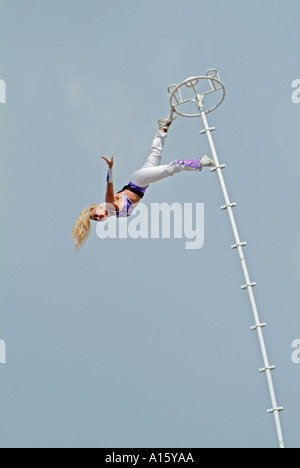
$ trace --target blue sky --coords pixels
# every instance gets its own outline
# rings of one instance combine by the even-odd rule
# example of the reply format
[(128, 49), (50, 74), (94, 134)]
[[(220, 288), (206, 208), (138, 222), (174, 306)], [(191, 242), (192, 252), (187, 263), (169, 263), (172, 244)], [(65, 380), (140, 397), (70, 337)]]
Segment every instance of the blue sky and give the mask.
[[(299, 143), (300, 104), (292, 103), (292, 82), (299, 77), (299, 2), (272, 0), (159, 1), (45, 0), (2, 0), (0, 8), (1, 53), (0, 76), (7, 86), (7, 103), (0, 105), (1, 139), (1, 204), (2, 218), (1, 325), (0, 338), (7, 343), (7, 363), (1, 366), (0, 447), (277, 447), (273, 417), (265, 413), (270, 404), (265, 377), (257, 372), (262, 363), (256, 335), (249, 330), (253, 320), (246, 293), (241, 292), (240, 285), (244, 283), (236, 253), (229, 248), (234, 243), (226, 214), (220, 211), (223, 200), (216, 176), (208, 171), (197, 174), (182, 174), (151, 187), (144, 203), (205, 203), (205, 244), (199, 251), (185, 250), (182, 239), (98, 239), (94, 228), (86, 247), (76, 255), (71, 243), (71, 230), (81, 208), (104, 199), (106, 169), (98, 155), (115, 155), (115, 186), (122, 187), (147, 156), (158, 118), (169, 114), (168, 86), (216, 67), (226, 87), (226, 99), (220, 108), (207, 117), (216, 130), (213, 135), (220, 161), (228, 166), (225, 175), (231, 199), (238, 203), (235, 213), (241, 236), (248, 244), (246, 252), (251, 279), (258, 283), (255, 293), (261, 319), (268, 323), (265, 334), (270, 361), (278, 367), (273, 375), (279, 404), (286, 407), (281, 417), (287, 447), (299, 447), (299, 410), (300, 365), (292, 363), (292, 341), (300, 338), (299, 315)], [(165, 162), (209, 152), (200, 119), (178, 118), (172, 128), (164, 151)]]

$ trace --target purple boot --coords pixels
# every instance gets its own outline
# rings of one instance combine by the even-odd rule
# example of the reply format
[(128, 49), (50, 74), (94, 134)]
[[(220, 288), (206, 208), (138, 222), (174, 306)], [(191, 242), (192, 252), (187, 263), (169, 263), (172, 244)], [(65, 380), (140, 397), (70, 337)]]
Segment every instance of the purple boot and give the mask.
[(184, 159), (175, 161), (170, 164), (171, 167), (174, 167), (174, 172), (179, 172), (183, 170), (192, 171), (202, 171), (202, 168), (208, 166), (215, 166), (215, 162), (211, 159), (206, 155), (205, 154), (202, 158), (192, 159)]
[(174, 170), (174, 172), (179, 172), (183, 170), (192, 171), (202, 171), (201, 160), (202, 159), (198, 158), (196, 159), (185, 159), (177, 160), (169, 164)]

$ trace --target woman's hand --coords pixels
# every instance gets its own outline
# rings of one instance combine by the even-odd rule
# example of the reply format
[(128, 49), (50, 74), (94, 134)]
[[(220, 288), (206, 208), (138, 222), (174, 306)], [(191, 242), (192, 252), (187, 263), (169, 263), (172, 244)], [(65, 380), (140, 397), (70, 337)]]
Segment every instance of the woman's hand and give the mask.
[(113, 162), (113, 158), (112, 156), (110, 161), (108, 158), (107, 158), (103, 156), (100, 157), (104, 160), (105, 160), (109, 168), (111, 169), (113, 168), (114, 160)]

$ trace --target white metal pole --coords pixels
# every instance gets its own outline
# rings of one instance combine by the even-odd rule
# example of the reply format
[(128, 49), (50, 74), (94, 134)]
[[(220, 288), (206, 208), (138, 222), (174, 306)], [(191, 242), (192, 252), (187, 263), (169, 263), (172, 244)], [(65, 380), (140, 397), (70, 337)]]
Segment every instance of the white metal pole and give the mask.
[(261, 351), (264, 365), (264, 367), (259, 371), (266, 374), (272, 407), (267, 413), (274, 413), (274, 417), (279, 446), (280, 448), (284, 448), (284, 443), (279, 414), (279, 412), (283, 410), (283, 407), (278, 407), (271, 372), (276, 367), (270, 365), (269, 362), (262, 329), (267, 324), (259, 322), (260, 320), (253, 291), (253, 287), (257, 284), (250, 281), (246, 260), (244, 255), (243, 248), (246, 244), (246, 242), (241, 242), (234, 216), (233, 209), (236, 205), (236, 203), (231, 203), (226, 186), (222, 171), (225, 167), (224, 165), (220, 165), (218, 157), (211, 133), (216, 128), (212, 127), (209, 127), (203, 103), (203, 95), (197, 95), (197, 102), (204, 126), (204, 130), (201, 131), (201, 134), (206, 134), (208, 141), (216, 167), (212, 170), (217, 172), (218, 177), (226, 205), (222, 206), (222, 210), (227, 210), (235, 241), (235, 244), (231, 246), (232, 249), (236, 249), (239, 255), (245, 280), (245, 284), (241, 288), (248, 291), (251, 306), (254, 318), (255, 324), (251, 329), (257, 331)]

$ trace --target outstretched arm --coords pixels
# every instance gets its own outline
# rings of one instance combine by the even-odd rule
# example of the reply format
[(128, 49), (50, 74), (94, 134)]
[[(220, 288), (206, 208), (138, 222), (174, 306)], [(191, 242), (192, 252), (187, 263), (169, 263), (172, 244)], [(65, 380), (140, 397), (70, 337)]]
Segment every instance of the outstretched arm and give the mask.
[(113, 205), (115, 200), (114, 188), (113, 183), (113, 156), (110, 161), (109, 159), (103, 156), (102, 155), (102, 159), (105, 160), (108, 166), (107, 183), (107, 187), (105, 201), (108, 205), (109, 204)]

